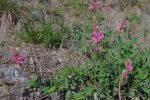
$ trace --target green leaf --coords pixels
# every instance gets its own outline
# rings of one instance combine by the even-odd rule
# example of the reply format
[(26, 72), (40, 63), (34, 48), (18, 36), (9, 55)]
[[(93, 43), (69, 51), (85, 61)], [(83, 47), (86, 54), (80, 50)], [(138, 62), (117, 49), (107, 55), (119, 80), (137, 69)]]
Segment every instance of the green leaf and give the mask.
[(37, 85), (38, 85), (36, 81), (37, 81), (38, 77), (39, 76), (34, 75), (31, 75), (31, 79), (26, 81), (27, 84), (32, 87), (37, 87)]
[(58, 75), (62, 76), (66, 76), (72, 74), (72, 72), (73, 68), (69, 67), (65, 67), (59, 71), (58, 74)]
[(150, 89), (147, 88), (143, 88), (144, 93), (145, 91), (150, 97)]
[(148, 70), (144, 70), (146, 71), (143, 73), (143, 79), (146, 79), (148, 76), (149, 75)]
[(73, 95), (73, 100), (85, 100), (85, 97), (80, 93), (76, 93), (78, 94)]
[(56, 86), (54, 86), (49, 89), (48, 90), (49, 93), (51, 93), (55, 91), (56, 90)]
[(71, 100), (71, 95), (72, 95), (70, 90), (68, 90), (65, 97), (65, 100)]
[(44, 93), (42, 94), (48, 93), (49, 87), (48, 86), (44, 86), (40, 88), (40, 91)]
[(85, 52), (87, 52), (87, 45), (83, 45), (82, 47), (82, 51)]
[(94, 89), (90, 87), (84, 87), (83, 89), (85, 93), (86, 96), (91, 96), (93, 92)]
[(38, 77), (37, 75), (32, 75), (31, 78), (32, 82), (36, 82)]
[(76, 87), (73, 85), (71, 85), (71, 89), (75, 89)]

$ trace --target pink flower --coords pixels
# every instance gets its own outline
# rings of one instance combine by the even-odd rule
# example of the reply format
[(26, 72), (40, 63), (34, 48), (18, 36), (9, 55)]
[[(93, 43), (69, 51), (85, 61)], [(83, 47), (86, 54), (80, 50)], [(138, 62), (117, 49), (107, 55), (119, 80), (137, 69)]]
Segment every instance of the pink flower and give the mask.
[(128, 73), (129, 72), (125, 69), (122, 70), (122, 75), (123, 77), (127, 77)]
[(16, 50), (13, 50), (12, 59), (16, 64), (21, 65), (23, 64), (24, 60), (23, 54), (22, 56), (21, 54), (16, 52)]
[(99, 32), (98, 34), (98, 26), (96, 18), (95, 17), (93, 27), (93, 31), (90, 39), (90, 43), (95, 44), (99, 42), (104, 36), (104, 32)]
[(124, 77), (127, 77), (128, 73), (128, 72), (133, 70), (132, 63), (130, 59), (127, 59), (125, 62), (125, 67), (127, 68), (122, 70), (122, 74), (120, 74)]
[(125, 29), (125, 23), (126, 25), (125, 21), (125, 17), (118, 25), (116, 28), (116, 31), (119, 32), (123, 32)]
[(99, 32), (98, 34), (94, 31), (92, 34), (90, 41), (90, 43), (94, 44), (98, 43), (102, 38), (103, 40), (104, 34), (104, 32)]
[(99, 32), (97, 35), (97, 40), (98, 42), (102, 39), (104, 38), (104, 32)]
[(99, 0), (94, 1), (96, 0), (89, 0), (89, 10), (93, 12), (94, 11), (95, 11), (100, 2), (99, 1)]
[(94, 30), (93, 32), (90, 39), (90, 43), (94, 44), (97, 43), (97, 38), (96, 40), (97, 34)]
[(130, 59), (127, 59), (125, 62), (125, 66), (128, 71), (132, 71), (133, 70), (132, 63)]

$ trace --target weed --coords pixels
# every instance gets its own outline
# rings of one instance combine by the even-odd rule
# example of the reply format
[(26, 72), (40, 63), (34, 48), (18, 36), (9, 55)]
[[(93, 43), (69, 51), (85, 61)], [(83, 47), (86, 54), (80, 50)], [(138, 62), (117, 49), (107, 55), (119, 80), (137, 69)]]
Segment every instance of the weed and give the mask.
[(0, 3), (0, 10), (13, 13), (17, 11), (18, 11), (17, 5), (14, 3), (8, 0), (1, 0)]
[(55, 17), (51, 17), (50, 19), (45, 22), (43, 22), (39, 25), (35, 26), (29, 24), (25, 24), (24, 22), (23, 27), (21, 30), (22, 31), (17, 32), (18, 35), (27, 42), (31, 42), (35, 44), (44, 43), (46, 46), (51, 45), (55, 47), (59, 47), (62, 42), (63, 36), (69, 33), (69, 28), (68, 30), (67, 24), (66, 26), (63, 19), (60, 19)]

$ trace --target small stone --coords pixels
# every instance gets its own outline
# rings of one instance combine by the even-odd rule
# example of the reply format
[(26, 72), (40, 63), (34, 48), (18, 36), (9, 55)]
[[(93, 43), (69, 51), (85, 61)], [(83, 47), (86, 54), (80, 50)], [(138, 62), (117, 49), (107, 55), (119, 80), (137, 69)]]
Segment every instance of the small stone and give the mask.
[(59, 61), (60, 64), (62, 61), (62, 59), (57, 60)]

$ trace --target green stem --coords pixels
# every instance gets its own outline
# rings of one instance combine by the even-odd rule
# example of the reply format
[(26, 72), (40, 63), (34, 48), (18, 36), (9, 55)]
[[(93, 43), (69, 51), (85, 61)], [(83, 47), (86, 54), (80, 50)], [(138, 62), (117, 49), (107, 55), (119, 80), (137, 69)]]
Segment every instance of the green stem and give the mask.
[(123, 100), (121, 98), (121, 86), (122, 78), (122, 74), (120, 75), (119, 86), (119, 100)]

